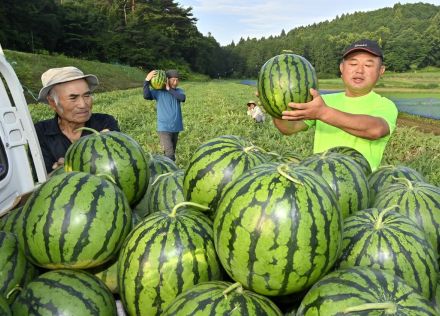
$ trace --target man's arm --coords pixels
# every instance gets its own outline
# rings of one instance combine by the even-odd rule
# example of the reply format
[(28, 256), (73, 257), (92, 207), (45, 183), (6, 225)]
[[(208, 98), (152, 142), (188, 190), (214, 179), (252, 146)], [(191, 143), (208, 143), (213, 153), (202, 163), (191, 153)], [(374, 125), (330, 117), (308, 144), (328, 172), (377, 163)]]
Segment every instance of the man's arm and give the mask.
[(182, 102), (185, 102), (186, 98), (185, 93), (184, 95), (183, 90), (179, 89), (174, 89), (170, 88), (169, 90), (166, 90), (171, 94), (178, 100)]
[(341, 129), (355, 136), (367, 139), (373, 140), (381, 138), (389, 134), (390, 130), (388, 124), (383, 118), (367, 115), (346, 113), (327, 106), (323, 99), (316, 90), (311, 89), (313, 100), (307, 103), (289, 103), (289, 105), (293, 110), (283, 112), (282, 119), (292, 122), (295, 122), (305, 120), (318, 120)]
[(297, 121), (293, 121), (285, 119), (273, 118), (273, 122), (275, 126), (282, 134), (286, 135), (290, 135), (307, 129), (308, 128), (307, 124), (302, 121), (303, 120)]

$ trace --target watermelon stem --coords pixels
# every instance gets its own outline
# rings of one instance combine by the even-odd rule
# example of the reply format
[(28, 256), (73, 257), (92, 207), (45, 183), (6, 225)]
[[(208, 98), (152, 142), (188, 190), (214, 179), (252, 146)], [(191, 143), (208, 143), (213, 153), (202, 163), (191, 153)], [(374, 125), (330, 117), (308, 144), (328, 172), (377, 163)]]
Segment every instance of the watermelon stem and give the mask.
[(397, 205), (393, 205), (389, 207), (382, 210), (379, 214), (376, 222), (374, 228), (376, 229), (374, 230), (379, 230), (383, 228), (383, 218), (385, 214), (394, 209), (400, 207)]
[[(277, 167), (277, 172), (289, 180), (297, 184), (302, 185), (303, 185), (300, 181), (292, 177), (284, 171), (287, 170), (285, 169), (289, 170), (289, 168), (287, 164), (282, 164)], [(284, 169), (286, 170), (283, 170)]]
[(89, 131), (95, 134), (95, 135), (99, 135), (100, 133), (100, 132), (92, 128), (86, 127), (81, 127), (77, 129), (76, 130), (76, 131), (80, 131), (85, 130)]
[(158, 179), (160, 179), (161, 178), (169, 175), (173, 173), (171, 172), (166, 172), (168, 173), (164, 173), (157, 176), (151, 185), (152, 186), (153, 186), (157, 183)]
[(252, 150), (256, 149), (258, 150), (266, 153), (267, 151), (260, 147), (253, 145), (251, 146), (249, 146), (244, 148), (244, 152), (246, 153)]
[(386, 302), (382, 303), (368, 303), (346, 308), (343, 312), (345, 314), (353, 312), (363, 311), (370, 310), (379, 309), (384, 310), (386, 315), (387, 314), (394, 315), (397, 311), (397, 307), (395, 303), (393, 302)]
[(225, 297), (225, 299), (230, 292), (235, 291), (241, 294), (243, 292), (243, 288), (240, 282), (236, 282), (224, 290), (222, 293)]
[(175, 205), (170, 214), (170, 217), (175, 217), (178, 209), (183, 206), (190, 205), (188, 206), (193, 206), (202, 210), (209, 210), (210, 208), (206, 206), (196, 203), (192, 202), (188, 202), (184, 201), (186, 202), (181, 202)]
[(111, 182), (116, 185), (116, 181), (115, 180), (111, 175), (104, 173), (100, 173), (96, 174), (96, 176), (109, 180)]
[(411, 180), (407, 178), (403, 177), (393, 177), (393, 181), (394, 180), (397, 182), (401, 182), (407, 185), (408, 189), (412, 190), (413, 189), (413, 185)]
[(23, 288), (18, 285), (17, 285), (9, 291), (6, 295), (6, 299), (8, 300), (13, 293), (17, 291), (23, 291)]

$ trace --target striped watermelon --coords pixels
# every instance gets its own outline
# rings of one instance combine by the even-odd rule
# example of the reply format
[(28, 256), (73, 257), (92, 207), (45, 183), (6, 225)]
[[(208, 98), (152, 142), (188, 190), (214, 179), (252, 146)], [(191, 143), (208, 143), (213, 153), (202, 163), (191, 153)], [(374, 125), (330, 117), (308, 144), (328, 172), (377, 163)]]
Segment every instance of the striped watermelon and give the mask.
[(9, 303), (12, 303), (17, 293), (13, 295), (9, 296), (10, 291), (14, 289), (17, 286), (22, 287), (26, 284), (27, 262), (23, 252), (20, 248), (16, 236), (12, 233), (0, 231), (0, 296), (7, 298)]
[(335, 266), (339, 268), (347, 268), (355, 266), (362, 266), (383, 269), (402, 278), (411, 286), (420, 292), (429, 299), (433, 298), (437, 284), (439, 270), (436, 253), (423, 232), (417, 225), (407, 217), (394, 211), (394, 206), (386, 209), (365, 209), (347, 218), (344, 222), (343, 247), (340, 258)]
[(148, 166), (150, 178), (148, 186), (146, 192), (136, 206), (133, 207), (133, 211), (139, 218), (143, 218), (152, 212), (148, 208), (149, 190), (156, 177), (161, 174), (175, 171), (180, 170), (174, 161), (167, 157), (163, 155), (155, 154), (150, 154), (148, 162)]
[(163, 210), (170, 210), (176, 205), (184, 201), (183, 190), (183, 184), (184, 170), (180, 170), (176, 171), (167, 173), (157, 176), (151, 185), (149, 189), (148, 202), (148, 209), (150, 213), (151, 213)]
[(413, 169), (406, 166), (399, 165), (395, 166), (389, 165), (380, 167), (373, 172), (368, 176), (368, 180), (370, 188), (370, 206), (374, 205), (373, 204), (377, 194), (390, 184), (395, 183), (397, 178), (406, 178), (410, 180), (420, 181), (424, 181), (423, 177), (420, 173)]
[(217, 253), (224, 268), (231, 278), (245, 287), (257, 293), (272, 296), (299, 292), (310, 286), (326, 273), (333, 265), (339, 254), (342, 238), (342, 216), (335, 195), (327, 183), (320, 175), (304, 166), (281, 164), (275, 167), (268, 164), (265, 169), (257, 167), (260, 171), (251, 170), (233, 182), (220, 201), (214, 221), (214, 239)]
[(179, 294), (201, 282), (215, 280), (219, 280), (221, 276), (221, 267), (215, 252), (212, 233), (212, 223), (208, 217), (199, 211), (183, 208), (185, 202), (175, 206), (172, 211), (167, 210), (150, 214), (145, 218), (132, 230), (122, 248), (118, 262), (118, 279), (120, 296), (128, 315), (160, 315), (169, 303)]
[(234, 315), (238, 316), (249, 315), (279, 316), (283, 315), (277, 306), (267, 298), (254, 292), (243, 289), (240, 283), (233, 284), (228, 282), (220, 281), (213, 281), (209, 282), (204, 282), (196, 285), (173, 300), (162, 315), (165, 316), (203, 316), (207, 315), (226, 316)]
[(12, 306), (13, 315), (82, 315), (117, 316), (117, 313), (115, 301), (111, 293), (101, 281), (92, 275), (83, 271), (62, 269), (47, 272), (30, 282), (19, 296)]
[(360, 165), (364, 172), (367, 177), (372, 171), (371, 167), (367, 159), (360, 152), (353, 148), (344, 146), (336, 146), (338, 147), (333, 147), (327, 150), (329, 152), (334, 152), (342, 154), (349, 156), (356, 162)]
[(21, 226), (20, 222), (21, 218), (20, 216), (22, 212), (23, 207), (21, 206), (11, 210), (5, 215), (0, 218), (0, 230), (17, 234), (17, 230), (19, 226)]
[(417, 181), (411, 181), (405, 178), (394, 179), (395, 183), (389, 185), (377, 195), (373, 206), (379, 208), (385, 208), (398, 205), (398, 212), (407, 216), (412, 220), (419, 225), (422, 230), (426, 233), (428, 238), (437, 254), (440, 254), (440, 188), (425, 182)]
[(150, 83), (151, 87), (157, 90), (164, 89), (166, 84), (167, 79), (165, 70), (156, 70), (156, 74), (154, 75), (150, 81)]
[(355, 267), (336, 271), (329, 274), (316, 283), (308, 292), (302, 301), (296, 315), (299, 316), (311, 316), (320, 315), (324, 316), (355, 315), (382, 315), (433, 316), (438, 315), (429, 300), (424, 297), (417, 291), (408, 285), (399, 277), (381, 270), (365, 267)]
[(146, 191), (149, 182), (148, 163), (148, 159), (143, 150), (137, 142), (127, 135), (123, 133), (115, 131), (105, 132), (100, 133), (90, 128), (94, 133), (81, 138), (70, 146), (65, 156), (65, 161), (64, 166), (66, 171), (80, 171), (94, 174), (110, 176), (123, 191), (131, 205), (135, 205), (142, 197)]
[(341, 211), (344, 218), (357, 211), (367, 208), (369, 204), (369, 186), (367, 178), (360, 165), (355, 162), (351, 157), (343, 154), (328, 152), (314, 154), (301, 161), (300, 164), (313, 170), (322, 176), (327, 182), (335, 193), (340, 205)]
[(118, 250), (131, 228), (131, 211), (126, 198), (122, 191), (111, 182), (90, 174), (81, 172), (69, 172), (50, 178), (37, 189), (33, 193), (27, 201), (22, 211), (22, 236), (19, 240), (21, 246), (25, 251), (26, 257), (33, 263), (39, 266), (50, 269), (63, 268), (87, 268), (100, 265), (112, 258)]
[(199, 146), (191, 158), (188, 166), (185, 172), (183, 184), (184, 194), (185, 200), (194, 202), (208, 207), (214, 210), (222, 194), (233, 180), (237, 178), (246, 171), (263, 162), (267, 159), (267, 155), (263, 153), (260, 149), (244, 139), (237, 136), (226, 135), (218, 137), (212, 139)]
[(312, 97), (310, 93), (310, 88), (318, 89), (318, 80), (314, 69), (308, 60), (301, 56), (293, 54), (288, 53), (275, 56), (268, 60), (261, 68), (258, 77), (257, 88), (260, 101), (267, 113), (273, 117), (280, 118), (283, 111), (290, 109), (287, 105), (289, 102), (304, 103), (311, 101)]
[(12, 314), (8, 303), (6, 299), (6, 298), (1, 295), (0, 296), (0, 315), (5, 316), (12, 316)]

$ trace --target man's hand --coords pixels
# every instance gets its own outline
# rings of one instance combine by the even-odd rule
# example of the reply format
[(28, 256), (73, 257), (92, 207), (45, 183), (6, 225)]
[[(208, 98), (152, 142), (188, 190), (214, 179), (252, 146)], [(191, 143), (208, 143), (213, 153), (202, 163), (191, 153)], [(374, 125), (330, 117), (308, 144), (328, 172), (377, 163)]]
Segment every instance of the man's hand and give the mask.
[(64, 157), (62, 157), (58, 159), (58, 161), (53, 164), (52, 167), (53, 170), (57, 169), (59, 167), (64, 165)]
[(147, 75), (145, 80), (147, 81), (151, 81), (151, 79), (155, 76), (157, 72), (156, 70), (151, 70), (153, 71), (150, 71)]
[(322, 118), (325, 114), (328, 108), (328, 107), (320, 95), (318, 91), (314, 89), (310, 89), (310, 92), (313, 98), (311, 102), (305, 103), (294, 103), (292, 102), (287, 105), (293, 110), (287, 110), (282, 112), (282, 119), (293, 121), (308, 120), (318, 120)]

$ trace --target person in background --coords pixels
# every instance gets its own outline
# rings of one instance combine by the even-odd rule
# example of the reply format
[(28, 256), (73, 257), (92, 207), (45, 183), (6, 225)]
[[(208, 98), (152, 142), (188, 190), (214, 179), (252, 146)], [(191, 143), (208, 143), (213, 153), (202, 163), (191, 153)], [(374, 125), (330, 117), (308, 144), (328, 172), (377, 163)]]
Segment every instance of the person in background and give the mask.
[(247, 115), (251, 116), (254, 120), (255, 122), (259, 123), (264, 122), (265, 118), (265, 116), (261, 109), (256, 103), (255, 101), (251, 100), (247, 103)]
[(157, 129), (159, 136), (161, 146), (165, 156), (166, 156), (174, 161), (177, 160), (175, 154), (178, 140), (179, 132), (183, 131), (183, 124), (181, 108), (181, 102), (185, 102), (186, 98), (184, 91), (180, 88), (177, 87), (179, 83), (179, 74), (177, 70), (172, 69), (166, 71), (167, 80), (165, 89), (157, 90), (150, 88), (150, 81), (156, 73), (154, 69), (147, 74), (143, 87), (143, 95), (145, 100), (156, 100), (157, 106)]
[(273, 118), (274, 123), (281, 133), (288, 135), (304, 130), (315, 125), (314, 144), (314, 153), (322, 152), (332, 147), (341, 146), (351, 147), (362, 153), (369, 162), (373, 171), (379, 166), (387, 143), (396, 126), (398, 112), (394, 102), (376, 93), (372, 90), (386, 69), (383, 63), (383, 53), (379, 45), (373, 41), (365, 39), (353, 43), (344, 51), (340, 65), (341, 77), (345, 87), (345, 92), (328, 94), (321, 96), (316, 90), (311, 89), (313, 100), (307, 103), (289, 103), (290, 110), (284, 111), (281, 119)]
[(42, 152), (47, 172), (49, 173), (64, 163), (64, 157), (69, 146), (80, 138), (92, 132), (84, 130), (82, 131), (77, 128), (88, 127), (100, 131), (112, 130), (113, 131), (119, 131), (118, 121), (112, 115), (97, 113), (92, 113), (93, 100), (92, 93), (99, 83), (97, 77), (91, 74), (86, 75), (76, 67), (68, 66), (69, 67), (51, 68), (42, 74), (41, 79), (43, 86), (39, 93), (38, 101), (49, 104), (56, 115), (51, 119), (41, 121), (34, 124)]

